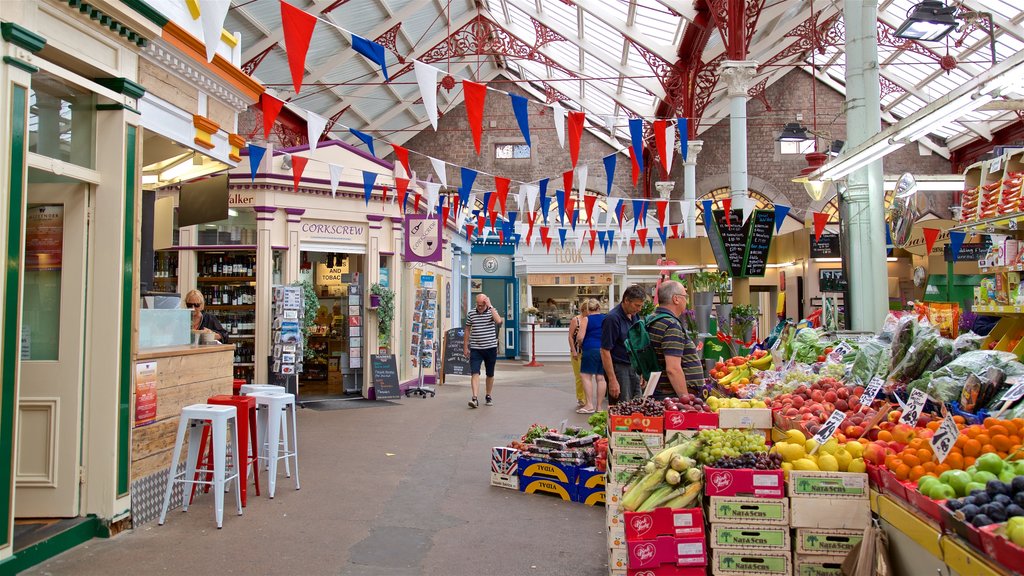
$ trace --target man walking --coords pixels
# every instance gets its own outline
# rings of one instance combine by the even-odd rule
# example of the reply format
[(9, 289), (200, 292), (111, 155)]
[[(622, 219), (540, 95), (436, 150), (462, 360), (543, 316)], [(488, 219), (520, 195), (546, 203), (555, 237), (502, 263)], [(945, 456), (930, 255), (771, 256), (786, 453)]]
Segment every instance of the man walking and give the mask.
[(633, 370), (625, 343), (630, 326), (636, 321), (645, 299), (645, 293), (639, 285), (632, 285), (624, 291), (620, 304), (615, 306), (606, 316), (602, 324), (601, 353), (602, 364), (608, 381), (609, 404), (630, 400), (641, 395), (640, 380), (639, 375)]
[(464, 340), (464, 353), (470, 359), (472, 398), (468, 405), (472, 408), (479, 408), (478, 394), (481, 363), (486, 368), (486, 394), (485, 399), (487, 407), (493, 405), (491, 395), (493, 384), (498, 345), (497, 338), (497, 327), (502, 324), (503, 318), (491, 304), (489, 298), (484, 294), (478, 294), (476, 298), (476, 307), (467, 314), (466, 326)]
[(659, 363), (664, 369), (657, 384), (653, 397), (660, 400), (669, 397), (680, 397), (690, 392), (696, 394), (704, 385), (705, 380), (701, 360), (696, 351), (696, 347), (683, 328), (679, 317), (686, 311), (687, 297), (685, 287), (677, 281), (664, 281), (658, 289), (658, 301), (660, 305), (653, 315), (654, 319), (646, 327)]

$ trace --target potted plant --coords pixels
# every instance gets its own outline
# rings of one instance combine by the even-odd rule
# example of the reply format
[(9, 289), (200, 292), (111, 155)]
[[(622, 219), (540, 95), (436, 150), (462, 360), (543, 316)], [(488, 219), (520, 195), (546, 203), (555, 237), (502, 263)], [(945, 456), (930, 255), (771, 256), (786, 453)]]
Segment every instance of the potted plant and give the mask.
[(717, 291), (719, 302), (717, 308), (718, 330), (729, 334), (729, 327), (731, 320), (732, 305), (729, 301), (730, 287), (729, 280), (727, 274), (723, 272), (718, 274), (719, 280), (717, 287)]
[(749, 342), (752, 338), (754, 326), (758, 318), (759, 310), (753, 306), (748, 304), (734, 306), (731, 312), (732, 329), (733, 336), (738, 339), (743, 343)]
[(535, 324), (537, 319), (536, 315), (540, 312), (535, 306), (529, 306), (523, 309), (523, 313), (527, 318), (527, 324)]
[(646, 298), (643, 304), (639, 314), (640, 318), (645, 318), (654, 312), (656, 307), (652, 299)]
[[(394, 291), (375, 282), (370, 288), (371, 307), (377, 311), (378, 319), (378, 328), (379, 348), (382, 349), (390, 350), (392, 328), (394, 317)], [(372, 306), (376, 297), (377, 306)]]
[(714, 293), (717, 292), (720, 282), (720, 277), (718, 273), (709, 271), (702, 271), (689, 275), (689, 279), (692, 287), (694, 306), (711, 306), (713, 303)]
[(315, 324), (316, 317), (320, 307), (319, 299), (311, 282), (307, 280), (294, 283), (293, 286), (300, 286), (303, 291), (303, 299), (304, 305), (303, 320), (301, 324), (301, 331), (303, 347), (303, 358), (306, 360), (313, 360), (316, 354), (308, 345), (308, 338)]

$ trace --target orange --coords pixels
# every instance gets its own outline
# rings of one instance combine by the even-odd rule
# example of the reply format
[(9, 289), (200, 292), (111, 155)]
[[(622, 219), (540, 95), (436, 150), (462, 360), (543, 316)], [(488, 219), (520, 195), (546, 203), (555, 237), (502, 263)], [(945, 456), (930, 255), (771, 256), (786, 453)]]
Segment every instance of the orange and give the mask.
[(954, 422), (959, 425), (963, 425), (967, 423), (964, 417), (959, 415), (955, 415), (953, 418)]
[(984, 419), (983, 424), (986, 427), (990, 427), (997, 424), (999, 420), (993, 417), (988, 417)]
[(1001, 425), (995, 425), (988, 428), (988, 434), (993, 437), (997, 435), (1010, 435), (1006, 427)]
[(976, 458), (972, 456), (965, 456), (964, 459), (964, 464), (965, 470), (971, 466), (975, 465), (976, 459)]
[(955, 444), (955, 448), (962, 449), (965, 443), (969, 440), (968, 436), (962, 434), (957, 437)]
[(906, 465), (912, 468), (921, 465), (921, 460), (917, 456), (917, 455), (908, 450), (900, 454), (900, 458)]
[(926, 473), (932, 473), (937, 465), (937, 463), (933, 461), (928, 461), (921, 464)]
[(939, 420), (933, 420), (926, 425), (927, 428), (936, 432), (941, 424), (941, 421)]
[(991, 435), (983, 433), (975, 436), (974, 439), (983, 445), (990, 444), (991, 442)]
[(986, 444), (982, 446), (981, 450), (981, 454), (993, 453), (997, 453), (999, 451), (991, 444)]
[(963, 452), (965, 456), (971, 457), (975, 457), (979, 456), (982, 452), (982, 444), (977, 440), (972, 438), (966, 442), (963, 448)]
[(1011, 449), (1013, 445), (1013, 443), (1009, 437), (1005, 435), (1000, 434), (992, 436), (992, 444), (998, 451), (1005, 452)]
[(900, 480), (908, 480), (910, 476), (911, 468), (905, 464), (900, 464), (894, 471), (896, 477)]
[(964, 470), (964, 459), (962, 455), (954, 451), (949, 453), (944, 463), (948, 465), (951, 469)]
[(902, 462), (896, 454), (887, 454), (884, 463), (887, 468), (894, 471)]
[(888, 430), (883, 430), (878, 433), (878, 440), (886, 442), (890, 442), (894, 439), (892, 435)]
[(926, 471), (922, 466), (916, 466), (911, 468), (908, 479), (915, 482), (919, 479), (924, 475), (925, 475)]
[(944, 463), (936, 465), (933, 472), (937, 476), (938, 476), (947, 471), (951, 469), (947, 464)]
[(916, 449), (920, 448), (926, 443), (925, 439), (921, 438), (915, 438), (909, 442), (908, 445), (909, 448)]

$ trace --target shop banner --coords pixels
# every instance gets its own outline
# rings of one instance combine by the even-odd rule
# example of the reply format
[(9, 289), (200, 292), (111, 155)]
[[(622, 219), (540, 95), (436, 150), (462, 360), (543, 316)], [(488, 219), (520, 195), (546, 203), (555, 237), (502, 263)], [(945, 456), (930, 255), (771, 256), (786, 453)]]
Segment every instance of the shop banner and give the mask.
[(30, 271), (60, 271), (62, 267), (62, 255), (64, 216), (64, 207), (60, 205), (45, 205), (32, 207), (28, 211), (26, 220), (25, 270)]
[(157, 361), (137, 363), (136, 368), (135, 401), (135, 428), (155, 422), (157, 411)]

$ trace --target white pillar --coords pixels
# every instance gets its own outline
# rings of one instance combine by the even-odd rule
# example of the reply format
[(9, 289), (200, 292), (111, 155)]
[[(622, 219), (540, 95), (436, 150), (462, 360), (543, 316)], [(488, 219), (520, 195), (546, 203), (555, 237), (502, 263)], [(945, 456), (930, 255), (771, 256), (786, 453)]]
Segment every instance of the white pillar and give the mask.
[(683, 211), (686, 215), (685, 230), (685, 238), (696, 238), (696, 163), (698, 154), (702, 151), (703, 140), (693, 140), (688, 143), (687, 157), (684, 161), (684, 193), (683, 198), (685, 203), (689, 205), (688, 209)]
[(730, 107), (730, 134), (731, 156), (730, 179), (730, 196), (733, 200), (733, 205), (738, 207), (743, 205), (739, 202), (747, 198), (748, 175), (747, 166), (747, 109), (748, 91), (757, 69), (757, 62), (748, 60), (740, 61), (726, 60), (721, 65), (720, 72), (721, 78), (726, 84)]

